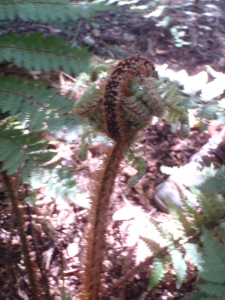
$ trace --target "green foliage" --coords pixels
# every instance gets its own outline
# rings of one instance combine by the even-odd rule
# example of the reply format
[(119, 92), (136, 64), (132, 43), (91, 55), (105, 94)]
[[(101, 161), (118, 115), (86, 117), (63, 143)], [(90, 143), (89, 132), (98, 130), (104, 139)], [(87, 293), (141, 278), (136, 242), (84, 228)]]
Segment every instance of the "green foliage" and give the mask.
[[(213, 182), (214, 176), (221, 179), (220, 185), (222, 190), (222, 181), (224, 168), (215, 169), (212, 167), (203, 169), (201, 173), (197, 168), (194, 173), (187, 176), (193, 176), (192, 184), (196, 184), (199, 189), (192, 187), (190, 191), (195, 195), (198, 206), (196, 207), (180, 194), (180, 199), (183, 203), (182, 207), (176, 205), (168, 198), (167, 203), (174, 226), (174, 230), (180, 235), (177, 240), (171, 239), (171, 236), (166, 228), (163, 229), (165, 234), (163, 236), (167, 245), (167, 252), (165, 252), (165, 248), (161, 248), (157, 250), (154, 246), (155, 241), (149, 243), (147, 237), (145, 240), (151, 251), (151, 246), (155, 256), (159, 261), (163, 263), (165, 254), (169, 253), (171, 258), (173, 267), (176, 272), (177, 280), (176, 285), (178, 289), (184, 281), (187, 272), (184, 258), (187, 253), (197, 270), (201, 281), (196, 286), (196, 291), (185, 298), (185, 300), (206, 299), (221, 299), (225, 294), (225, 259), (224, 232), (225, 200), (224, 196), (215, 191), (216, 183)], [(160, 224), (153, 222), (159, 232), (163, 232)], [(167, 173), (171, 173), (172, 168), (164, 168)], [(210, 178), (211, 185), (207, 186), (207, 180)], [(174, 168), (174, 172), (184, 171)], [(203, 247), (198, 246), (201, 240)]]
[(62, 288), (61, 289), (61, 299), (64, 300), (71, 300), (71, 299), (67, 294), (64, 287)]
[(23, 181), (27, 182), (29, 176), (33, 170), (38, 168), (41, 165), (48, 162), (54, 155), (54, 151), (47, 150), (48, 143), (46, 142), (40, 137), (33, 133), (25, 132), (23, 130), (12, 124), (2, 124), (0, 127), (0, 141), (1, 145), (0, 150), (0, 161), (3, 162), (1, 170), (7, 170), (8, 174), (12, 174), (16, 172), (19, 168), (22, 168), (22, 173)]
[(108, 9), (113, 9), (110, 5), (107, 9), (107, 6), (102, 4), (92, 3), (85, 1), (81, 1), (74, 3), (68, 0), (43, 0), (39, 1), (35, 0), (1, 0), (0, 7), (0, 20), (8, 19), (12, 20), (19, 16), (22, 20), (27, 21), (31, 20), (36, 21), (49, 22), (47, 21), (54, 20), (65, 21), (69, 19), (73, 19), (74, 21), (79, 18), (83, 18), (87, 19), (92, 17), (96, 12)]
[(48, 169), (41, 167), (37, 170), (35, 172), (31, 172), (29, 179), (29, 183), (33, 191), (37, 190), (41, 188), (45, 187), (46, 198), (51, 199), (65, 198), (77, 204), (82, 207), (89, 207), (89, 201), (87, 195), (80, 190), (77, 186), (76, 182), (74, 178), (74, 168), (66, 166), (62, 168), (56, 167), (53, 169)]
[(28, 130), (37, 131), (46, 130), (50, 132), (57, 129), (65, 127), (68, 128), (75, 127), (75, 122), (81, 123), (80, 118), (76, 116), (72, 109), (74, 105), (72, 100), (67, 99), (63, 96), (58, 94), (56, 89), (48, 88), (48, 84), (42, 84), (36, 80), (28, 81), (23, 78), (19, 78), (15, 76), (8, 76), (0, 78), (0, 104), (2, 113), (8, 113), (12, 116), (16, 116), (17, 120), (21, 122)]
[(206, 167), (203, 169), (202, 176), (203, 180), (198, 183), (196, 187), (205, 193), (210, 193), (211, 191), (215, 191), (219, 193), (224, 194), (225, 192), (225, 188), (224, 184), (225, 178), (225, 167), (223, 166), (218, 167), (220, 168), (215, 168), (212, 166), (208, 167)]
[(171, 251), (170, 249), (170, 254), (174, 270), (175, 270), (176, 274), (176, 279), (177, 277), (176, 283), (176, 287), (178, 290), (181, 286), (186, 276), (186, 274), (187, 266), (183, 256), (181, 252), (177, 249), (172, 249)]
[(201, 281), (196, 287), (200, 292), (196, 292), (185, 298), (185, 300), (190, 300), (195, 299), (198, 295), (199, 299), (223, 299), (225, 292), (225, 245), (218, 240), (209, 230), (203, 229), (203, 233), (202, 237), (203, 243), (203, 257), (201, 265), (201, 269), (199, 270), (199, 274)]
[(30, 35), (23, 34), (21, 35), (13, 34), (0, 36), (0, 53), (1, 61), (13, 62), (17, 66), (26, 68), (29, 70), (42, 70), (46, 72), (63, 70), (68, 73), (78, 73), (87, 70), (88, 61), (91, 55), (87, 48), (73, 47), (71, 43), (65, 43), (61, 38), (54, 36), (44, 37), (42, 33), (35, 33)]
[(148, 291), (151, 291), (161, 280), (164, 276), (166, 272), (166, 270), (162, 261), (155, 259), (154, 260), (152, 266), (150, 279), (148, 287)]

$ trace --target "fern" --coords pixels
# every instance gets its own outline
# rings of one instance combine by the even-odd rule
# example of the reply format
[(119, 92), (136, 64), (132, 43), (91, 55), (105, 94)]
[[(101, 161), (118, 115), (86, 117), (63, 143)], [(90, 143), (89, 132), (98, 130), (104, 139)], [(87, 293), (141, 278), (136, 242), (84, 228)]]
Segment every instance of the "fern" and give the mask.
[(19, 35), (15, 34), (0, 36), (0, 53), (1, 61), (13, 62), (17, 66), (26, 68), (29, 70), (42, 70), (46, 72), (63, 70), (68, 73), (78, 73), (87, 70), (87, 63), (91, 55), (87, 48), (73, 47), (71, 43), (65, 43), (61, 38), (54, 36), (44, 37), (42, 33), (36, 33), (29, 35), (23, 34)]
[(184, 236), (192, 235), (194, 231), (193, 229), (193, 225), (194, 225), (191, 219), (189, 217), (189, 221), (186, 215), (183, 211), (181, 207), (175, 204), (170, 198), (166, 197), (166, 200), (168, 207), (169, 210), (174, 222), (175, 222), (176, 226), (176, 227), (182, 234)]
[(211, 166), (212, 167), (206, 167), (204, 168), (202, 173), (203, 181), (196, 185), (199, 189), (205, 193), (209, 193), (213, 190), (223, 194), (225, 193), (224, 180), (225, 182), (225, 168), (224, 166), (220, 166), (222, 167), (216, 169)]
[(56, 20), (65, 21), (71, 18), (71, 19), (75, 20), (79, 18), (83, 18), (87, 19), (92, 17), (96, 12), (109, 9), (111, 10), (114, 8), (111, 6), (103, 5), (102, 3), (96, 4), (98, 3), (79, 2), (75, 4), (68, 0), (44, 0), (40, 1), (36, 0), (16, 0), (12, 1), (8, 0), (1, 0), (0, 5), (0, 20), (8, 19), (12, 20), (19, 16), (22, 20), (27, 21), (31, 20), (34, 21), (38, 21), (47, 22), (51, 20)]
[(183, 247), (189, 255), (195, 267), (199, 270), (203, 269), (202, 268), (203, 260), (203, 258), (201, 250), (197, 244), (191, 243), (185, 243), (183, 246)]
[(170, 252), (171, 259), (172, 261), (173, 267), (176, 273), (176, 287), (179, 289), (181, 286), (186, 276), (186, 270), (187, 268), (186, 263), (182, 254), (179, 250), (175, 249), (172, 249)]
[(202, 235), (203, 243), (203, 260), (199, 274), (201, 281), (196, 287), (201, 292), (194, 293), (184, 299), (189, 300), (195, 299), (195, 295), (200, 295), (199, 299), (224, 299), (225, 291), (225, 248), (224, 244), (220, 243), (217, 238), (213, 236), (211, 232), (203, 228), (203, 237)]
[(161, 280), (164, 276), (166, 272), (166, 270), (163, 262), (157, 259), (154, 259), (151, 272), (150, 275), (150, 279), (148, 287), (148, 291), (151, 291)]
[(12, 116), (16, 115), (16, 118), (30, 130), (38, 131), (42, 130), (46, 130), (50, 131), (64, 127), (68, 128), (73, 127), (76, 122), (83, 123), (73, 112), (73, 101), (65, 98), (64, 96), (59, 95), (55, 89), (48, 89), (46, 84), (41, 84), (37, 81), (28, 81), (24, 79), (13, 76), (8, 76), (6, 77), (0, 78), (0, 102), (1, 110), (3, 113), (7, 112)]
[(46, 198), (52, 199), (56, 199), (65, 198), (77, 204), (82, 207), (89, 207), (89, 201), (87, 195), (80, 190), (77, 186), (77, 184), (74, 178), (74, 169), (71, 167), (66, 167), (50, 169), (42, 168), (41, 167), (37, 170), (36, 170), (30, 174), (29, 183), (33, 191), (37, 190), (41, 188), (45, 187)]
[(0, 159), (3, 163), (1, 170), (7, 170), (8, 174), (12, 174), (22, 167), (23, 181), (27, 182), (28, 178), (33, 170), (40, 166), (42, 164), (48, 162), (52, 159), (54, 155), (54, 151), (47, 150), (48, 143), (44, 141), (33, 133), (25, 133), (21, 130), (11, 126), (9, 127), (4, 124), (0, 126), (0, 142), (1, 146), (0, 151)]
[(201, 118), (205, 118), (209, 120), (211, 120), (216, 119), (216, 115), (219, 106), (217, 102), (210, 102), (206, 104), (199, 104), (197, 107), (198, 114), (197, 116)]

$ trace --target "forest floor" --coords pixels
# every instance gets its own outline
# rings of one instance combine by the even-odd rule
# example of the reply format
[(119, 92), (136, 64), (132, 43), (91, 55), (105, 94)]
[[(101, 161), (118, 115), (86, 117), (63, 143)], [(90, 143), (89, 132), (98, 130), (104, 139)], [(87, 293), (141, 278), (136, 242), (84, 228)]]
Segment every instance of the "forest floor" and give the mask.
[[(130, 11), (128, 7), (122, 7), (123, 12), (119, 13), (111, 12), (103, 12), (88, 20), (70, 21), (64, 24), (45, 25), (37, 23), (27, 23), (17, 20), (9, 26), (0, 21), (0, 34), (5, 34), (16, 31), (20, 33), (41, 31), (47, 34), (58, 34), (77, 45), (89, 46), (93, 53), (103, 58), (121, 59), (126, 56), (138, 53), (152, 59), (159, 70), (171, 70), (175, 73), (184, 69), (189, 76), (194, 76), (205, 70), (206, 64), (218, 72), (225, 72), (225, 18), (222, 14), (225, 8), (223, 1), (199, 1), (197, 6), (190, 1), (183, 5), (184, 1), (170, 0), (164, 0), (159, 3), (165, 6), (161, 16), (157, 18), (157, 12), (148, 18), (142, 16), (153, 12), (158, 7), (150, 7), (143, 10)], [(128, 278), (123, 277), (133, 268), (151, 254), (139, 237), (148, 226), (148, 217), (168, 225), (170, 221), (170, 216), (159, 211), (154, 203), (153, 196), (156, 186), (167, 177), (160, 172), (160, 166), (179, 166), (187, 164), (191, 156), (197, 152), (220, 127), (215, 126), (201, 134), (199, 128), (193, 126), (189, 138), (181, 139), (177, 133), (172, 133), (170, 126), (161, 122), (146, 129), (143, 138), (140, 143), (144, 148), (143, 156), (147, 164), (147, 171), (145, 175), (136, 186), (132, 188), (127, 185), (127, 181), (134, 173), (134, 168), (122, 161), (120, 172), (116, 180), (114, 191), (111, 198), (110, 217), (107, 233), (107, 249), (104, 262), (105, 271), (103, 285), (107, 292), (103, 299), (134, 300), (144, 299), (155, 300), (179, 300), (192, 291), (196, 278), (195, 268), (190, 263), (186, 278), (180, 289), (176, 289), (175, 278), (175, 272), (168, 262), (166, 277), (152, 292), (147, 292), (150, 269), (148, 265)], [(63, 198), (51, 199), (45, 197), (44, 187), (39, 193), (35, 208), (31, 208), (31, 212), (27, 212), (27, 217), (32, 216), (36, 237), (37, 250), (46, 261), (45, 268), (49, 278), (51, 292), (55, 295), (55, 299), (61, 299), (59, 287), (63, 285), (73, 300), (77, 299), (81, 283), (82, 247), (84, 243), (83, 233), (87, 220), (87, 209)], [(63, 142), (58, 146), (63, 156), (62, 163), (74, 167), (75, 179), (83, 192), (89, 193), (89, 176), (99, 167), (104, 149), (102, 142), (93, 143), (89, 148), (87, 161), (79, 162), (77, 155), (78, 141), (72, 145)], [(1, 249), (0, 266), (0, 299), (26, 299), (27, 285), (24, 279), (24, 294), (18, 287), (18, 279), (10, 275), (12, 285), (1, 280), (3, 268), (8, 256), (6, 249)], [(10, 213), (3, 194), (0, 203), (1, 226), (5, 228), (5, 233), (8, 237)], [(18, 237), (13, 234), (13, 241), (11, 248), (11, 254), (15, 261), (20, 260), (20, 250), (17, 243)], [(12, 66), (8, 66), (0, 72), (13, 73)], [(59, 85), (54, 74), (51, 79), (50, 85)], [(69, 87), (74, 83), (64, 74), (64, 82), (70, 82)], [(120, 286), (117, 285), (117, 279), (125, 278)], [(160, 26), (163, 22), (169, 22), (169, 27)], [(62, 90), (67, 87), (61, 85)]]

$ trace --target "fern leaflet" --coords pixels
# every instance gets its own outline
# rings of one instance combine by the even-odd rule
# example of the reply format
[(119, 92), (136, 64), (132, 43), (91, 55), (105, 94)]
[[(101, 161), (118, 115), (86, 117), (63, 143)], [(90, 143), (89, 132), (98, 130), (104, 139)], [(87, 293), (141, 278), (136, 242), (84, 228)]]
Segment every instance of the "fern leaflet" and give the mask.
[(63, 70), (68, 73), (79, 73), (87, 70), (87, 64), (92, 54), (85, 48), (73, 47), (71, 43), (65, 43), (61, 38), (54, 36), (44, 37), (42, 33), (36, 33), (29, 35), (23, 34), (19, 35), (15, 34), (0, 36), (0, 53), (1, 61), (6, 61), (11, 62), (20, 67), (24, 67), (30, 70), (42, 70), (49, 73), (52, 70), (57, 72)]
[(181, 286), (184, 280), (185, 279), (187, 266), (182, 254), (179, 250), (175, 249), (172, 249), (170, 252), (171, 257), (173, 266), (175, 270), (176, 274), (176, 279), (177, 277), (176, 283), (176, 287), (179, 289)]
[(14, 174), (21, 166), (24, 170), (22, 171), (24, 182), (27, 182), (27, 180), (33, 170), (42, 164), (48, 162), (52, 159), (54, 155), (54, 151), (47, 150), (48, 143), (44, 141), (33, 133), (29, 133), (25, 134), (22, 130), (13, 128), (8, 128), (4, 125), (0, 125), (0, 142), (1, 146), (0, 151), (0, 159), (3, 163), (2, 170), (7, 170), (8, 174)]
[(58, 94), (54, 88), (48, 89), (46, 84), (41, 84), (37, 81), (30, 81), (12, 76), (7, 76), (0, 79), (0, 102), (1, 110), (4, 114), (6, 112), (13, 116), (16, 115), (17, 120), (26, 125), (29, 130), (36, 130), (34, 131), (46, 130), (50, 131), (64, 127), (68, 128), (73, 127), (76, 122), (80, 123), (84, 122), (80, 118), (73, 113), (73, 101), (65, 98), (64, 96)]
[(163, 262), (157, 259), (154, 259), (153, 263), (153, 267), (151, 271), (149, 284), (148, 287), (148, 291), (151, 291), (160, 281), (164, 276), (166, 272), (166, 270)]
[(111, 10), (114, 8), (105, 4), (99, 3), (101, 4), (94, 3), (82, 2), (72, 3), (68, 0), (40, 0), (42, 1), (34, 0), (16, 0), (12, 1), (8, 0), (1, 0), (0, 5), (0, 20), (8, 19), (12, 20), (19, 16), (22, 20), (27, 21), (31, 20), (34, 21), (38, 21), (47, 22), (51, 20), (55, 21), (56, 20), (65, 21), (71, 18), (71, 19), (75, 20), (79, 18), (83, 18), (87, 19), (92, 17), (96, 12), (110, 9)]

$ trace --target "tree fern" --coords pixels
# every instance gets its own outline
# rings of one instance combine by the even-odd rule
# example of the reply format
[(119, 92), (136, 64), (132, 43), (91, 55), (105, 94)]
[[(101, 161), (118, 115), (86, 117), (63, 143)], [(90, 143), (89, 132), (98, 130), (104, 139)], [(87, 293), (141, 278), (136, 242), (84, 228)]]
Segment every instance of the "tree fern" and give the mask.
[(79, 18), (83, 18), (87, 19), (92, 17), (96, 12), (109, 9), (113, 9), (111, 5), (108, 8), (106, 4), (98, 3), (91, 3), (84, 1), (82, 2), (72, 3), (68, 0), (40, 0), (42, 1), (34, 0), (1, 0), (0, 5), (0, 20), (8, 19), (12, 20), (18, 17), (25, 21), (29, 20), (47, 22), (51, 20), (56, 20), (65, 21), (71, 18), (71, 19), (75, 20)]
[(87, 48), (73, 47), (71, 43), (65, 43), (61, 38), (54, 36), (44, 37), (42, 33), (35, 33), (30, 35), (24, 34), (18, 35), (14, 33), (14, 34), (0, 36), (0, 53), (1, 61), (6, 61), (11, 62), (20, 67), (24, 67), (30, 70), (42, 70), (49, 73), (51, 70), (58, 71), (63, 70), (68, 73), (78, 73), (87, 70), (88, 62), (91, 55)]

